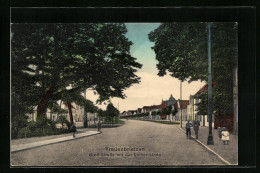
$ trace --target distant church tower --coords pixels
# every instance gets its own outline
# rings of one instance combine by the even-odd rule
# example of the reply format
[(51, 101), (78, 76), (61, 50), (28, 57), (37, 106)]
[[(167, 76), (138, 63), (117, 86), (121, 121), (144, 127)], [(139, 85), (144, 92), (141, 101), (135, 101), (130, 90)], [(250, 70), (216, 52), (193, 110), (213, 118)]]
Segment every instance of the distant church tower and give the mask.
[(176, 101), (176, 100), (171, 93), (169, 100), (163, 101), (163, 98), (162, 100), (162, 104), (166, 104), (168, 106), (172, 106)]

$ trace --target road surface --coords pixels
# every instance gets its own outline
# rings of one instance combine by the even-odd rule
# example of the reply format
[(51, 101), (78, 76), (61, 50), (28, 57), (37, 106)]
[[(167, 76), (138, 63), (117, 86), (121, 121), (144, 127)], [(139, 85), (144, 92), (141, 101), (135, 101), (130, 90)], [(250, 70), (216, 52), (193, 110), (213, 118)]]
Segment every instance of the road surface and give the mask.
[(190, 139), (186, 139), (185, 134), (181, 132), (178, 125), (170, 125), (144, 121), (132, 120), (126, 120), (124, 125), (120, 127), (103, 129), (101, 134), (65, 142), (44, 146), (14, 153), (11, 154), (11, 165), (14, 166), (152, 166), (171, 166), (206, 165), (223, 165), (223, 163), (214, 155), (209, 152), (196, 142)]

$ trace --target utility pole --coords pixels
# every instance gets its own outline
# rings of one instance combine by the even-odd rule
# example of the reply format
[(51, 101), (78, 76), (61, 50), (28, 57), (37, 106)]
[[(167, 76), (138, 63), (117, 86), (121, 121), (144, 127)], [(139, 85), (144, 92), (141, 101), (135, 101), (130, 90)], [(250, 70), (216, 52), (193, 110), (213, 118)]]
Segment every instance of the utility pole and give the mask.
[(117, 123), (119, 123), (119, 117), (120, 113), (119, 108), (119, 101), (118, 103), (118, 109), (119, 113), (118, 116)]
[(182, 81), (180, 81), (180, 101), (181, 115), (181, 129), (182, 127)]
[[(84, 120), (83, 124), (84, 128), (88, 128), (88, 125), (87, 114), (85, 106), (84, 107)], [(87, 92), (85, 89), (84, 94), (85, 100), (86, 98), (86, 92)]]
[(213, 137), (212, 132), (212, 117), (213, 111), (212, 94), (212, 82), (211, 65), (211, 33), (210, 29), (211, 25), (209, 21), (207, 24), (208, 30), (208, 110), (209, 126), (209, 133), (207, 143), (207, 145), (214, 145)]
[(197, 117), (194, 116), (194, 106), (195, 102), (194, 97), (196, 96), (192, 96), (193, 109), (193, 119), (196, 120), (197, 120)]

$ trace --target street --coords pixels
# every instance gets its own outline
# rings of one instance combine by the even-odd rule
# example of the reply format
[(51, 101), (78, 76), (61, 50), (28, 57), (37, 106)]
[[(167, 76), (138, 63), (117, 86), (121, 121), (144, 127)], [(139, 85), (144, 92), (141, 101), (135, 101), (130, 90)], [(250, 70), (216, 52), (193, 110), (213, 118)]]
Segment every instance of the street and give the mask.
[(125, 120), (125, 124), (123, 126), (115, 128), (107, 128), (103, 129), (101, 134), (65, 142), (58, 143), (13, 153), (11, 153), (11, 165), (14, 166), (150, 166), (148, 165), (161, 166), (210, 165), (224, 165), (217, 157), (206, 150), (196, 142), (190, 139), (186, 139), (186, 135), (179, 130), (179, 125), (170, 125), (144, 121), (132, 120)]

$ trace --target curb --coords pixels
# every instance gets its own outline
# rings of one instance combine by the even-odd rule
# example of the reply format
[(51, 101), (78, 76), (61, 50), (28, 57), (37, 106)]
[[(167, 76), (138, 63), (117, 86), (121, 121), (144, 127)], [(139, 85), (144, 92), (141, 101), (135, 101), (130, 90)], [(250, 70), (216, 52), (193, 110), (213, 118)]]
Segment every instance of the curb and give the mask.
[[(197, 139), (195, 139), (195, 137), (191, 135), (191, 136), (193, 139), (194, 140), (200, 144), (210, 152), (217, 156), (222, 162), (228, 165), (233, 165), (231, 163), (227, 161), (222, 157), (214, 151), (207, 146)], [(179, 127), (178, 128), (184, 133), (186, 133), (184, 130)]]
[[(77, 136), (74, 138), (71, 136), (69, 136), (57, 138), (36, 142), (29, 143), (27, 144), (19, 145), (15, 145), (11, 147), (10, 148), (10, 152), (12, 153), (26, 150), (39, 147), (44, 146), (45, 146), (58, 143), (74, 140), (85, 137), (93, 136), (94, 135), (101, 134), (101, 132), (97, 132), (92, 134), (86, 135), (81, 135)], [(60, 140), (56, 141), (55, 140), (59, 139), (63, 138), (64, 138), (64, 140)], [(50, 142), (47, 142), (48, 141)]]

